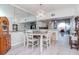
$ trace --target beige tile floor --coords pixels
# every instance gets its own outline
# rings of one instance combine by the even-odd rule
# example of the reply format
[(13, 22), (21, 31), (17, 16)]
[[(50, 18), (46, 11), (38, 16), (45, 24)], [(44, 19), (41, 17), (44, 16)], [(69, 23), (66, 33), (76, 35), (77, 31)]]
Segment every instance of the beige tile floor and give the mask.
[(21, 45), (11, 49), (10, 50), (6, 55), (79, 55), (79, 51), (78, 51), (75, 49), (70, 49), (69, 44), (67, 38), (68, 40), (68, 36), (65, 36), (61, 37), (61, 35), (57, 41), (53, 41), (53, 44), (51, 44), (51, 47), (44, 49), (42, 53), (40, 53), (40, 48), (39, 47), (35, 48), (32, 50), (31, 48), (23, 47), (23, 45)]
[(69, 45), (65, 44), (67, 45), (59, 44), (62, 42), (58, 43), (60, 42), (55, 42), (57, 43), (46, 49), (46, 47), (41, 54), (40, 51), (39, 46), (37, 49), (37, 47), (32, 50), (31, 48), (23, 47), (24, 46), (19, 46), (15, 48), (13, 48), (5, 55), (79, 55), (79, 51), (78, 51), (75, 49), (70, 49)]

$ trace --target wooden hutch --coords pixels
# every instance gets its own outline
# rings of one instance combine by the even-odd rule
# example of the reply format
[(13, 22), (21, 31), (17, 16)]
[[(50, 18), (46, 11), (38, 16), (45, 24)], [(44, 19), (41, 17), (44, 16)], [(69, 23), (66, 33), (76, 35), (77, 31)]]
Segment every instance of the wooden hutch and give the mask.
[[(72, 37), (70, 35), (69, 40), (69, 44), (72, 50), (72, 48), (76, 48), (78, 51), (79, 49), (79, 16), (75, 17), (75, 31), (74, 29), (75, 33), (74, 33), (77, 40), (73, 40), (72, 41)], [(74, 43), (72, 42), (74, 41)], [(74, 39), (75, 39), (75, 38), (74, 37)], [(73, 46), (74, 46), (75, 47), (73, 47)]]
[(11, 47), (11, 37), (9, 33), (9, 19), (8, 21), (7, 17), (0, 17), (0, 55), (2, 55), (6, 54)]
[(77, 37), (77, 49), (79, 49), (79, 16), (78, 16), (76, 17), (75, 18), (75, 29)]

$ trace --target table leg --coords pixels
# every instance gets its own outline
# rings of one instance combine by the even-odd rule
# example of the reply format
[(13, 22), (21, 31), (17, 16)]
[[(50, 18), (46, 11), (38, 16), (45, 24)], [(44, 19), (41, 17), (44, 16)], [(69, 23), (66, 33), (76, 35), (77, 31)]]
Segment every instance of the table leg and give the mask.
[(26, 42), (25, 37), (24, 39), (24, 48), (26, 44)]
[(41, 44), (43, 44), (42, 40), (42, 36), (41, 34), (40, 43), (40, 50), (41, 54), (43, 50), (43, 45)]

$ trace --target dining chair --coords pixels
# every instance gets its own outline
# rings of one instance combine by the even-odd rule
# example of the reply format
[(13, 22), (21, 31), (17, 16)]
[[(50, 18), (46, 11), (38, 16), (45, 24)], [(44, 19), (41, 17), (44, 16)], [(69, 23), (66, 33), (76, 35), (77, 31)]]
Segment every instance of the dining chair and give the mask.
[(51, 41), (51, 33), (49, 31), (47, 34), (43, 35), (43, 48), (48, 48), (51, 44), (50, 39)]
[(30, 30), (26, 30), (28, 31), (24, 31), (25, 38), (24, 41), (24, 47), (26, 47), (27, 41), (27, 34), (32, 34), (32, 31)]
[(32, 47), (32, 49), (37, 46), (39, 45), (39, 40), (36, 38), (34, 38), (33, 34), (27, 34), (27, 47)]

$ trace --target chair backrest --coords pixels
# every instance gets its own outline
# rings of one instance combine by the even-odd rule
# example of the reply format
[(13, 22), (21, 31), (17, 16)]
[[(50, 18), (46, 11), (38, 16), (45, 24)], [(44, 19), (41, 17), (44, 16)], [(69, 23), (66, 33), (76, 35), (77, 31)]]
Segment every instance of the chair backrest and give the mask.
[(27, 40), (32, 40), (33, 39), (33, 35), (27, 34)]
[(32, 35), (28, 35), (29, 40), (30, 39), (33, 39), (33, 36)]
[(51, 32), (48, 31), (43, 37), (49, 40), (50, 38), (51, 40)]
[(48, 31), (47, 35), (49, 39), (50, 37), (51, 39), (51, 33), (52, 35), (51, 31)]
[(34, 31), (29, 30), (25, 33), (30, 34), (34, 33), (32, 32)]
[(33, 34), (32, 36), (33, 32), (31, 31), (27, 31), (26, 34), (27, 39), (33, 39)]

